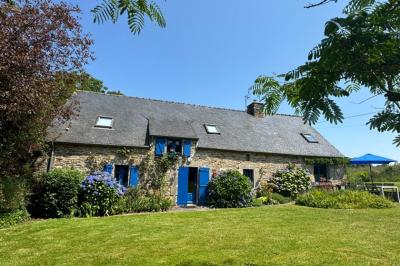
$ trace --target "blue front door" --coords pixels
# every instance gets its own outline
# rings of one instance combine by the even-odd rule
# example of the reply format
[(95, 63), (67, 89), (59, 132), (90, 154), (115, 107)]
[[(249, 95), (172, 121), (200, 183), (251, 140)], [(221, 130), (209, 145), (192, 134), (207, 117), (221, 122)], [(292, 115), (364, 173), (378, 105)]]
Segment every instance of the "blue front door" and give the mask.
[(188, 203), (188, 187), (189, 171), (189, 167), (180, 167), (178, 171), (178, 187), (177, 204), (180, 205), (187, 205)]
[(178, 205), (197, 204), (203, 205), (206, 204), (207, 189), (208, 185), (209, 177), (209, 169), (207, 168), (182, 167), (180, 167), (178, 171), (178, 188), (177, 203)]

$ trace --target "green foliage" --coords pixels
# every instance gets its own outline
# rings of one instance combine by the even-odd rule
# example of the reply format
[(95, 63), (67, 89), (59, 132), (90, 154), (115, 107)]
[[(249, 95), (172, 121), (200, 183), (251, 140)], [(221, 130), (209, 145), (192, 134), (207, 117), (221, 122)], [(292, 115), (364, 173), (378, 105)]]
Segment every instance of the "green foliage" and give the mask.
[(116, 179), (106, 172), (94, 172), (87, 176), (82, 183), (78, 201), (79, 208), (76, 213), (77, 216), (87, 217), (92, 216), (108, 216), (120, 211), (121, 204), (120, 199), (126, 191), (126, 188), (119, 184)]
[(278, 193), (274, 193), (272, 192), (273, 188), (273, 186), (269, 185), (265, 185), (259, 187), (256, 192), (256, 198), (253, 203), (253, 206), (268, 205), (272, 205), (283, 204), (291, 202), (291, 198), (289, 197), (284, 196)]
[(394, 204), (390, 201), (380, 196), (375, 195), (364, 191), (354, 191), (350, 190), (342, 191), (331, 191), (319, 190), (315, 189), (305, 194), (299, 196), (296, 200), (296, 204), (304, 206), (319, 208), (351, 209), (376, 208), (389, 208), (394, 207)]
[(256, 196), (257, 198), (261, 197), (268, 196), (272, 193), (273, 189), (269, 184), (261, 183), (256, 189)]
[(39, 177), (36, 183), (33, 187), (33, 194), (31, 195), (30, 202), (28, 205), (28, 209), (34, 217), (52, 218), (67, 217), (71, 217), (78, 207), (78, 196), (81, 183), (85, 174), (78, 170), (71, 168), (61, 168), (59, 169), (55, 169)]
[(287, 168), (279, 170), (275, 173), (273, 175), (269, 182), (274, 191), (282, 195), (295, 198), (299, 194), (309, 190), (310, 186), (310, 175), (308, 171), (302, 168), (295, 165), (289, 164)]
[[(254, 94), (259, 96), (266, 104), (265, 111), (269, 114), (274, 114), (284, 98), (295, 110), (297, 114), (301, 114), (306, 122), (314, 125), (322, 115), (330, 123), (339, 123), (343, 121), (344, 117), (341, 109), (333, 99), (340, 97), (346, 97), (364, 87), (368, 88), (373, 96), (382, 96), (386, 98), (385, 108), (371, 118), (367, 124), (372, 128), (382, 132), (388, 131), (400, 134), (400, 81), (400, 41), (398, 37), (400, 33), (400, 5), (398, 1), (351, 0), (343, 12), (344, 17), (337, 17), (328, 21), (325, 26), (325, 38), (309, 52), (308, 61), (303, 65), (285, 74), (273, 77), (263, 76), (258, 77), (252, 87)], [(395, 144), (400, 146), (400, 135), (394, 139)]]
[(131, 188), (124, 194), (124, 211), (129, 213), (134, 212), (154, 212), (165, 211), (169, 209), (172, 205), (172, 200), (161, 195), (143, 193), (143, 191), (139, 188)]
[(22, 223), (30, 219), (30, 216), (26, 209), (22, 209), (24, 210), (15, 210), (8, 212), (0, 212), (0, 229), (3, 228), (7, 227), (20, 223)]
[(123, 95), (123, 93), (118, 90), (118, 91), (109, 90), (109, 88), (108, 87), (104, 85), (103, 81), (97, 79), (89, 74), (89, 73), (83, 71), (81, 72), (77, 72), (65, 73), (71, 81), (73, 84), (74, 89), (84, 91), (103, 93), (114, 95)]
[(285, 204), (291, 202), (291, 198), (290, 197), (286, 197), (278, 193), (271, 193), (271, 194), (270, 198), (275, 201), (279, 203), (280, 204)]
[(257, 197), (259, 198), (255, 198), (252, 203), (252, 206), (255, 207), (260, 207), (264, 205), (264, 200), (265, 202), (266, 197)]
[(129, 157), (130, 154), (132, 154), (133, 150), (126, 147), (122, 147), (122, 148), (117, 150), (116, 152), (118, 156), (125, 158)]
[[(371, 174), (374, 181), (387, 182), (400, 182), (400, 165), (384, 165), (372, 167), (372, 171)], [(369, 166), (348, 166), (346, 169), (347, 180), (351, 182), (356, 181), (360, 182), (361, 181), (366, 182), (370, 182), (369, 171)]]
[(315, 157), (311, 158), (311, 157), (305, 159), (306, 164), (311, 165), (317, 164), (320, 165), (345, 165), (349, 164), (350, 159), (346, 157), (327, 158), (323, 157)]
[(26, 198), (28, 189), (25, 183), (24, 179), (19, 178), (15, 178), (6, 176), (7, 177), (0, 178), (0, 212), (9, 212), (14, 210), (18, 210), (25, 209), (26, 205)]
[(230, 170), (222, 173), (210, 180), (208, 185), (208, 189), (207, 204), (212, 207), (219, 208), (231, 208), (246, 207), (251, 206), (252, 200), (252, 186), (248, 178), (237, 171)]
[(168, 155), (159, 157), (155, 157), (151, 155), (147, 155), (141, 162), (139, 166), (140, 171), (139, 172), (140, 178), (139, 176), (140, 187), (144, 190), (151, 194), (165, 194), (167, 187), (168, 183), (167, 176), (168, 172), (176, 168), (178, 160), (176, 154), (169, 153)]
[(159, 26), (163, 28), (167, 25), (160, 8), (154, 1), (148, 2), (145, 0), (103, 0), (103, 2), (95, 7), (91, 12), (94, 14), (94, 23), (102, 23), (110, 19), (114, 23), (118, 20), (119, 16), (126, 13), (128, 17), (128, 25), (130, 29), (133, 34), (140, 34), (145, 22), (145, 17), (151, 20), (150, 21), (154, 22)]

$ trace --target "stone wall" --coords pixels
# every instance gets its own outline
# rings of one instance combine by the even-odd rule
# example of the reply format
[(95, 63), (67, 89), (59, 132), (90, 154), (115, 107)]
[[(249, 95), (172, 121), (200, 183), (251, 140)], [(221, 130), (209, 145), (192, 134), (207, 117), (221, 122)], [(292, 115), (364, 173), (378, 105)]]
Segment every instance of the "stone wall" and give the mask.
[[(253, 169), (254, 175), (254, 187), (268, 180), (274, 172), (285, 167), (290, 163), (306, 168), (313, 174), (313, 166), (305, 165), (305, 158), (300, 156), (264, 154), (215, 150), (207, 149), (196, 149), (196, 143), (193, 142), (190, 161), (184, 158), (179, 160), (179, 165), (191, 167), (206, 167), (210, 169), (210, 174), (216, 174), (221, 171), (234, 169), (243, 172), (243, 169)], [(131, 152), (128, 157), (122, 157), (117, 154), (121, 147), (93, 146), (61, 144), (56, 144), (54, 148), (53, 159), (51, 168), (72, 167), (88, 172), (90, 167), (88, 165), (88, 158), (95, 159), (96, 163), (103, 165), (106, 163), (126, 165), (139, 165), (142, 160), (149, 154), (154, 156), (154, 145), (150, 145), (150, 148), (129, 148)], [(169, 176), (168, 185), (169, 189), (168, 193), (175, 203), (177, 191), (177, 169), (170, 172)], [(344, 174), (344, 167), (339, 167), (329, 166), (329, 177), (334, 180), (340, 179)]]
[(237, 170), (242, 173), (244, 169), (252, 169), (254, 173), (254, 185), (256, 186), (271, 177), (274, 172), (287, 166), (289, 163), (304, 167), (312, 171), (314, 169), (310, 169), (305, 165), (304, 158), (293, 156), (287, 156), (267, 154), (261, 154), (227, 151), (198, 149), (195, 153), (189, 166), (194, 167), (205, 167), (210, 168), (210, 172), (215, 174), (221, 171), (230, 170)]
[(121, 147), (95, 146), (62, 144), (55, 144), (53, 155), (53, 160), (51, 164), (51, 168), (72, 167), (88, 172), (90, 168), (90, 163), (88, 159), (92, 156), (98, 164), (103, 165), (106, 163), (125, 165), (131, 164), (136, 165), (140, 164), (141, 160), (146, 156), (149, 150), (145, 148), (129, 148), (132, 154), (128, 157), (123, 157), (118, 155), (118, 151), (121, 150)]

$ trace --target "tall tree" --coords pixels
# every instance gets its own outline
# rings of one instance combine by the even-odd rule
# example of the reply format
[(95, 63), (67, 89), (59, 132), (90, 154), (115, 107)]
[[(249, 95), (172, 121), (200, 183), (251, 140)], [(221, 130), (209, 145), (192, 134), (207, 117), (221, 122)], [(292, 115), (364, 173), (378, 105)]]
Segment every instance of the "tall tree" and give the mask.
[(0, 178), (22, 176), (33, 168), (36, 159), (41, 153), (45, 140), (46, 130), (55, 117), (61, 121), (70, 117), (74, 112), (74, 103), (70, 102), (64, 107), (67, 101), (73, 92), (73, 84), (69, 76), (62, 73), (74, 71), (80, 71), (87, 62), (93, 58), (90, 49), (92, 42), (83, 32), (76, 15), (80, 12), (78, 8), (61, 1), (53, 2), (49, 0), (25, 0), (20, 2), (19, 8), (4, 2), (0, 4), (0, 137)]
[(83, 71), (79, 73), (77, 72), (68, 73), (68, 74), (70, 78), (73, 83), (73, 86), (76, 90), (89, 91), (93, 92), (110, 94), (115, 95), (122, 95), (124, 94), (120, 91), (111, 90), (110, 91), (108, 87), (104, 85), (103, 81), (100, 80), (92, 76), (88, 73)]
[(396, 145), (400, 146), (400, 0), (379, 1), (375, 0), (351, 0), (343, 11), (344, 17), (336, 17), (327, 22), (325, 26), (325, 38), (314, 48), (310, 52), (306, 63), (285, 74), (273, 77), (265, 76), (258, 77), (252, 87), (254, 94), (259, 96), (265, 103), (265, 113), (274, 114), (284, 99), (294, 108), (297, 113), (302, 114), (304, 121), (312, 124), (316, 123), (321, 115), (328, 121), (335, 124), (343, 121), (343, 114), (340, 107), (336, 103), (334, 99), (338, 97), (347, 97), (352, 93), (361, 89), (368, 89), (373, 96), (382, 95), (386, 100), (384, 109), (372, 117), (367, 124), (373, 129), (380, 131), (389, 131), (399, 134), (394, 141)]

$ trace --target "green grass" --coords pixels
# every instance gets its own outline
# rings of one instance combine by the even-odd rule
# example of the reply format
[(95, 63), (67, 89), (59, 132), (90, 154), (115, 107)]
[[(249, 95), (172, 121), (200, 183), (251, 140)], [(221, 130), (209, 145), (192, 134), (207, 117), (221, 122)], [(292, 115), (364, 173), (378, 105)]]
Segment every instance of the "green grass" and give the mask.
[(200, 212), (176, 212), (120, 216), (101, 218), (44, 220), (31, 222), (0, 230), (0, 265), (52, 265), (57, 264), (80, 265), (103, 265), (118, 264), (141, 265), (250, 265), (281, 264), (307, 265), (311, 264), (338, 265), (400, 265), (400, 207), (379, 210), (373, 209), (353, 210), (316, 209), (291, 205), (281, 205), (242, 209), (215, 210)]

